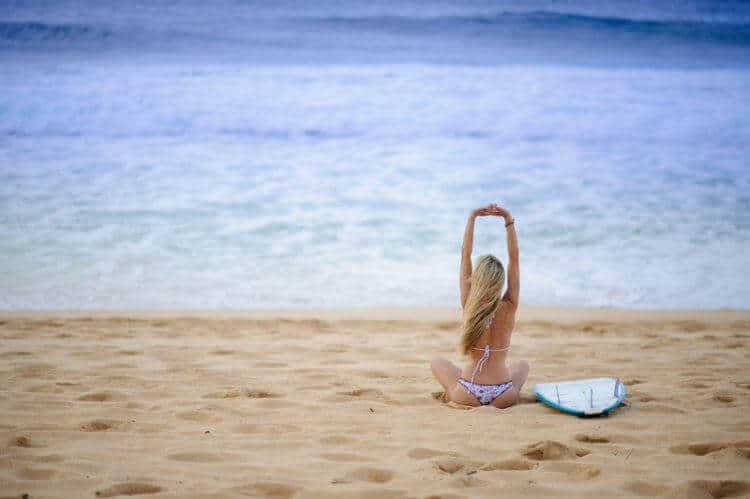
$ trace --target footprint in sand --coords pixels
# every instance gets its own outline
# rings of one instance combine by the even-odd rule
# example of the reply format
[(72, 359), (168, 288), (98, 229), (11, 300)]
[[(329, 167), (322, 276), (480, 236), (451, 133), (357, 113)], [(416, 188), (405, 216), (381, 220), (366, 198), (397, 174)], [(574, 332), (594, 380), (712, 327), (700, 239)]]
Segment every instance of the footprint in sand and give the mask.
[(120, 350), (116, 352), (116, 353), (120, 355), (129, 356), (136, 356), (141, 355), (144, 353), (142, 351), (136, 350)]
[(506, 460), (489, 462), (482, 466), (480, 469), (484, 471), (495, 471), (499, 470), (514, 471), (524, 471), (536, 469), (539, 464), (522, 458), (511, 458)]
[(108, 391), (103, 391), (101, 392), (95, 392), (82, 395), (76, 400), (83, 401), (90, 401), (101, 402), (113, 400), (117, 399), (121, 399), (122, 397), (112, 392)]
[(282, 397), (283, 394), (270, 391), (262, 389), (247, 389), (244, 391), (244, 395), (249, 398), (256, 398), (260, 399), (267, 398), (275, 398)]
[(682, 487), (687, 497), (704, 497), (707, 495), (714, 498), (721, 498), (745, 496), (750, 490), (750, 483), (743, 481), (724, 480), (720, 481), (697, 480), (693, 481), (689, 481), (686, 485)]
[(583, 448), (577, 448), (571, 447), (556, 441), (548, 440), (544, 440), (528, 445), (521, 454), (527, 457), (538, 461), (555, 460), (582, 457), (590, 454), (590, 450)]
[(604, 436), (588, 434), (576, 434), (575, 439), (580, 442), (591, 443), (609, 443), (610, 439)]
[(9, 445), (15, 447), (29, 448), (40, 447), (44, 447), (44, 445), (41, 445), (35, 442), (32, 442), (31, 437), (24, 435), (15, 437), (10, 440)]
[(465, 468), (466, 464), (463, 460), (455, 458), (449, 457), (442, 457), (434, 460), (434, 466), (436, 470), (449, 474), (453, 474)]
[(735, 401), (735, 398), (731, 393), (727, 392), (723, 392), (719, 391), (721, 392), (715, 392), (712, 397), (715, 400), (722, 403), (729, 404)]
[(122, 483), (113, 485), (105, 489), (96, 491), (95, 495), (99, 497), (113, 497), (123, 495), (131, 496), (133, 495), (150, 494), (157, 493), (163, 490), (161, 487), (145, 483), (131, 482), (133, 483)]
[(742, 450), (746, 449), (750, 451), (750, 440), (744, 440), (746, 441), (726, 442), (713, 442), (701, 443), (685, 444), (671, 447), (670, 451), (675, 454), (690, 454), (698, 456), (702, 456), (726, 449), (730, 449), (734, 448)]
[(257, 482), (255, 483), (249, 484), (234, 488), (232, 490), (241, 495), (256, 497), (266, 497), (282, 499), (292, 497), (300, 488), (281, 483), (269, 482)]
[(105, 431), (116, 428), (122, 424), (120, 421), (111, 420), (97, 419), (79, 426), (79, 430), (87, 432), (96, 432)]
[(386, 469), (368, 467), (364, 467), (351, 472), (346, 475), (349, 479), (374, 483), (385, 483), (390, 481), (395, 477), (395, 473)]
[(737, 349), (744, 348), (746, 347), (746, 343), (739, 341), (733, 341), (735, 342), (730, 342), (723, 345), (724, 350), (725, 349)]
[(236, 353), (236, 351), (234, 350), (221, 349), (217, 349), (210, 352), (211, 355), (215, 355), (222, 356), (232, 355)]

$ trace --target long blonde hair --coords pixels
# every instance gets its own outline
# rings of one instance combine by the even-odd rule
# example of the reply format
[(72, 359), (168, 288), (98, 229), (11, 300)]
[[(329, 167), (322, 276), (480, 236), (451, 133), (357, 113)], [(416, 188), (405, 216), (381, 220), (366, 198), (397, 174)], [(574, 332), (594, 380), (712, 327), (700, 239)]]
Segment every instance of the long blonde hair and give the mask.
[(501, 261), (491, 254), (486, 254), (478, 258), (470, 279), (471, 287), (463, 311), (463, 318), (461, 344), (461, 348), (464, 354), (468, 353), (485, 331), (487, 321), (493, 315), (501, 300), (501, 293), (505, 279), (505, 271)]

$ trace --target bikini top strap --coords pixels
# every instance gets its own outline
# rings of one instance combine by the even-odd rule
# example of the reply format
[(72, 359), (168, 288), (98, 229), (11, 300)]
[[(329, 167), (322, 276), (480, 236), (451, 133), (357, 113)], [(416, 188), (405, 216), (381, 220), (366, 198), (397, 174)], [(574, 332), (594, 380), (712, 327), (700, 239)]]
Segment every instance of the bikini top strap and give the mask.
[(489, 358), (490, 352), (494, 352), (509, 351), (511, 347), (509, 346), (504, 348), (498, 349), (491, 349), (488, 343), (482, 348), (473, 347), (473, 349), (478, 350), (483, 350), (484, 352), (477, 364), (472, 375), (471, 380), (472, 384), (474, 381), (474, 379), (477, 373), (481, 371), (486, 362)]
[(511, 348), (511, 346), (506, 347), (498, 349), (493, 349), (489, 348), (489, 345), (487, 345), (483, 348), (478, 348), (474, 347), (473, 349), (478, 350), (484, 350), (486, 349), (490, 351), (491, 352), (496, 352), (509, 351)]
[(488, 359), (490, 354), (490, 349), (488, 344), (483, 348), (484, 352), (482, 356), (478, 362), (475, 368), (471, 378), (472, 384), (476, 375), (481, 370)]

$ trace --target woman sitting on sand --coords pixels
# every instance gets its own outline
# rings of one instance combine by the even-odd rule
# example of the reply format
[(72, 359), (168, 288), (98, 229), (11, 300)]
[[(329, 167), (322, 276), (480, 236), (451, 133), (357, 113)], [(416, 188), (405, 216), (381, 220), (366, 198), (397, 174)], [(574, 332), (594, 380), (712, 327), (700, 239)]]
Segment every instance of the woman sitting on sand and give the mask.
[[(506, 358), (519, 300), (519, 274), (518, 251), (514, 222), (509, 212), (493, 203), (485, 207), (473, 210), (469, 216), (463, 240), (460, 273), (460, 297), (463, 312), (461, 346), (462, 352), (471, 359), (462, 371), (447, 359), (437, 356), (431, 361), (431, 368), (434, 375), (444, 388), (449, 401), (465, 405), (492, 405), (499, 408), (506, 408), (518, 402), (520, 391), (528, 376), (529, 364), (523, 360), (506, 365)], [(505, 219), (509, 259), (508, 264), (508, 284), (506, 292), (500, 297), (506, 274), (502, 264), (495, 256), (489, 254), (479, 257), (472, 274), (471, 259), (475, 218), (482, 216), (497, 216)]]

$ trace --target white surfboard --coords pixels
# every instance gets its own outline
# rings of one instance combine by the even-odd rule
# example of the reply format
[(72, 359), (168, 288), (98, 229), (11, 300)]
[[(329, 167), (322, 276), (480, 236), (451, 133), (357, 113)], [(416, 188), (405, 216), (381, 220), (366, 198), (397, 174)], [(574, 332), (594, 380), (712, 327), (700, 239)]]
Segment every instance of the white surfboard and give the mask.
[(605, 414), (620, 405), (626, 394), (626, 387), (619, 378), (604, 377), (588, 379), (563, 381), (548, 383), (534, 384), (534, 392), (539, 400), (552, 407), (565, 412), (582, 416)]

